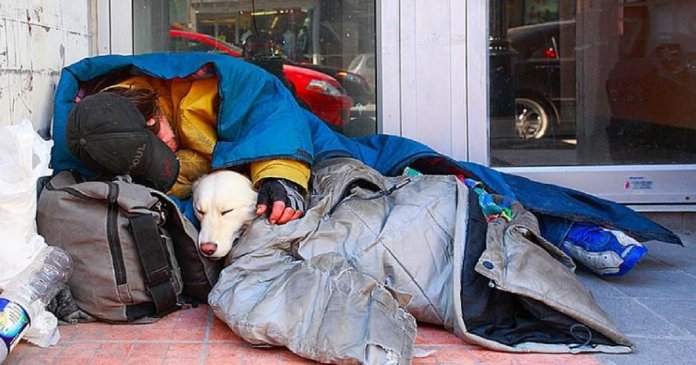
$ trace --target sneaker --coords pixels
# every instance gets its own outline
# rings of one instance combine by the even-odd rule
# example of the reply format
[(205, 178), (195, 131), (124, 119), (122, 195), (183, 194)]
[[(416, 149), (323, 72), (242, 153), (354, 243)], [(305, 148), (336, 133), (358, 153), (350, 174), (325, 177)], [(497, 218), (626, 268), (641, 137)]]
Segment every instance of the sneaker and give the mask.
[(620, 231), (606, 229), (596, 225), (576, 223), (572, 226), (561, 247), (568, 255), (589, 269), (597, 274), (607, 276), (622, 276), (638, 264), (648, 252), (647, 248), (639, 242)]

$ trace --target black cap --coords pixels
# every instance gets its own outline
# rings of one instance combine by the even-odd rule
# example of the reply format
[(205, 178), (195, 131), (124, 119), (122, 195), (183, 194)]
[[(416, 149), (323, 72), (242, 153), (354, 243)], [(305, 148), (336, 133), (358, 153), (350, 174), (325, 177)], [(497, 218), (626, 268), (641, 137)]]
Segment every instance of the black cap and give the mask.
[(165, 192), (169, 190), (176, 180), (180, 168), (176, 155), (153, 133), (147, 129), (145, 119), (132, 102), (122, 96), (107, 91), (89, 96), (80, 101), (70, 113), (66, 130), (66, 138), (69, 149), (88, 167), (98, 173), (112, 175), (122, 175), (129, 174), (135, 182)]

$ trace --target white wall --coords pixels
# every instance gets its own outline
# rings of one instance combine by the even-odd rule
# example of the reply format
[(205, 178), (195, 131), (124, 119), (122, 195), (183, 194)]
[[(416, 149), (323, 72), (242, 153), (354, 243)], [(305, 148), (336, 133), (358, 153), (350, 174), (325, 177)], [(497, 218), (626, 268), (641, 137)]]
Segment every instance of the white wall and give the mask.
[(90, 17), (93, 1), (89, 0), (0, 0), (0, 125), (18, 124), (22, 119), (28, 119), (42, 135), (47, 135), (51, 123), (53, 96), (62, 68), (82, 58), (90, 55), (91, 44)]

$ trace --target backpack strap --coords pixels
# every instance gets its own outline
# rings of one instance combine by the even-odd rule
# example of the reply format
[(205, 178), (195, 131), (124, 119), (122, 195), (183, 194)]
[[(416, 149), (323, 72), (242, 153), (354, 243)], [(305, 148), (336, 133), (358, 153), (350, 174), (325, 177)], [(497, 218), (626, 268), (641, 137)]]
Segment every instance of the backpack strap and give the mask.
[(159, 233), (158, 227), (153, 216), (145, 214), (129, 218), (141, 263), (145, 272), (147, 285), (156, 307), (155, 315), (163, 315), (177, 309), (177, 295), (172, 280), (172, 272), (166, 254), (165, 248)]
[(224, 260), (213, 260), (203, 257), (198, 250), (198, 231), (188, 218), (182, 213), (182, 209), (169, 196), (153, 190), (153, 194), (159, 196), (162, 203), (162, 210), (167, 218), (164, 226), (172, 238), (178, 264), (180, 268), (183, 285), (182, 295), (193, 298), (202, 303), (208, 303), (208, 295), (217, 281), (224, 264)]

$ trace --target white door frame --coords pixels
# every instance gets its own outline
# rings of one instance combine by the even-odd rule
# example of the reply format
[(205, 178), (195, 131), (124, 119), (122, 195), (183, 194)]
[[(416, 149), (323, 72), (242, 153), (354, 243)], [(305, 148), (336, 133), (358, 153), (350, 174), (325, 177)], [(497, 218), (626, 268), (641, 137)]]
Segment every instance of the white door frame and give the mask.
[(112, 54), (133, 54), (133, 33), (132, 0), (97, 0), (97, 23), (96, 27), (97, 31), (97, 55)]
[[(377, 0), (377, 35), (378, 114), (383, 133), (405, 136), (421, 142), (442, 153), (461, 159), (470, 159), (469, 131), (467, 127), (468, 114), (473, 103), (467, 101), (468, 96), (474, 99), (482, 96), (468, 94), (467, 69), (470, 65), (467, 57), (468, 41), (467, 23), (464, 18), (467, 6), (471, 6), (472, 1), (450, 0), (434, 0), (429, 2), (417, 0)], [(486, 89), (478, 88), (479, 93)]]

